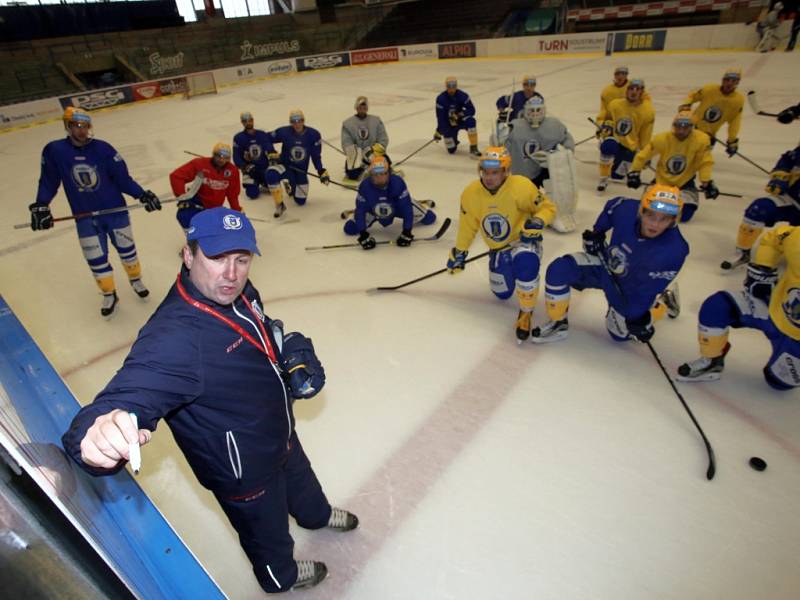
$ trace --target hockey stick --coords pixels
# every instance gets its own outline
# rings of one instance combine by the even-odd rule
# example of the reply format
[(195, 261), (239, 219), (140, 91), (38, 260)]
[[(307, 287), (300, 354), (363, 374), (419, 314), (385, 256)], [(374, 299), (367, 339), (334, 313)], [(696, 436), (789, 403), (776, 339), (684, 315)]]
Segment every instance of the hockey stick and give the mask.
[(747, 99), (750, 106), (754, 113), (761, 116), (776, 117), (779, 115), (776, 113), (772, 113), (766, 112), (761, 110), (756, 97), (756, 93), (753, 89), (747, 92)]
[(575, 147), (576, 147), (589, 141), (593, 139), (596, 139), (596, 134), (594, 134), (580, 141), (575, 143)]
[[(750, 159), (743, 155), (737, 150), (734, 155), (738, 156), (753, 166), (757, 168), (766, 174), (770, 176), (770, 172)], [(718, 138), (711, 136), (712, 141), (716, 140), (727, 149), (729, 147), (727, 143)]]
[(183, 150), (183, 152), (189, 155), (197, 157), (204, 157), (203, 155), (186, 150)]
[[(674, 382), (668, 373), (656, 351), (649, 340), (645, 342), (661, 370), (689, 416), (694, 425), (700, 434), (707, 452), (709, 462), (706, 474), (707, 480), (712, 480), (715, 474), (716, 468), (716, 463), (715, 454), (711, 445), (705, 433), (685, 400), (678, 390)], [(610, 269), (603, 255), (599, 255), (598, 258), (609, 276), (615, 289), (625, 303), (627, 302), (624, 294), (615, 275)]]
[(392, 168), (396, 168), (405, 162), (432, 143), (438, 140), (434, 139), (436, 138), (432, 138), (432, 139), (428, 141), (416, 150), (401, 160), (391, 165)]
[[(320, 176), (305, 170), (289, 165), (288, 164), (288, 168), (289, 168), (297, 172), (312, 176), (318, 179), (322, 179)], [(328, 182), (352, 191), (357, 191), (358, 188), (341, 183), (336, 181), (330, 178)]]
[(333, 149), (344, 156), (347, 154), (337, 147), (323, 139), (321, 139), (321, 142), (326, 145)]
[[(442, 237), (449, 227), (451, 223), (451, 219), (449, 217), (445, 219), (437, 232), (431, 236), (423, 238), (414, 239), (413, 243), (420, 242), (436, 241)], [(331, 245), (306, 247), (305, 250), (308, 251), (325, 250), (329, 249), (348, 248), (361, 247), (360, 243), (356, 242), (357, 243), (352, 243)], [(396, 245), (396, 240), (382, 240), (376, 242), (376, 245)]]
[[(444, 268), (396, 286), (388, 286), (372, 288), (366, 291), (367, 294), (372, 294), (384, 291), (395, 291), (413, 284), (430, 278), (448, 271), (447, 267)], [(484, 257), (490, 254), (493, 250), (489, 250), (466, 260), (465, 259), (465, 264)]]

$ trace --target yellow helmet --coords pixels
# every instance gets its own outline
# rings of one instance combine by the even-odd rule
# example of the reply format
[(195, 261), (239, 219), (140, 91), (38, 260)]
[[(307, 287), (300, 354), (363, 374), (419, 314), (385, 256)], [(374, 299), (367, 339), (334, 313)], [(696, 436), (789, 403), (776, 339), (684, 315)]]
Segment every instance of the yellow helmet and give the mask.
[(290, 123), (302, 121), (305, 121), (304, 112), (300, 109), (294, 109), (290, 111), (289, 118)]
[(223, 142), (219, 142), (214, 145), (212, 151), (212, 155), (218, 156), (229, 160), (232, 155), (232, 150), (230, 145)]
[(65, 107), (62, 118), (65, 128), (67, 128), (71, 122), (84, 122), (91, 126), (92, 119), (89, 113), (83, 109), (72, 106)]
[(646, 190), (641, 199), (639, 213), (642, 214), (645, 209), (669, 215), (675, 217), (675, 223), (679, 222), (683, 206), (683, 201), (680, 194), (680, 190), (676, 187), (663, 184), (655, 184)]
[(480, 158), (478, 168), (479, 172), (484, 168), (502, 168), (507, 171), (510, 169), (511, 163), (511, 157), (506, 148), (501, 146), (490, 146), (485, 149)]

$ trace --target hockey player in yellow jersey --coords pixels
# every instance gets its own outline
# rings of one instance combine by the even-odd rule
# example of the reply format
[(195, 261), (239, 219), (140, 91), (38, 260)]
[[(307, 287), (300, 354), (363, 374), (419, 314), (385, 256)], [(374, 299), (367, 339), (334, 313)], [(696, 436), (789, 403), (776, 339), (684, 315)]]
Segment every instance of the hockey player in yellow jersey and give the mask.
[[(602, 124), (608, 117), (608, 106), (611, 101), (620, 98), (624, 98), (629, 83), (628, 76), (629, 71), (627, 66), (619, 66), (614, 71), (612, 83), (605, 86), (601, 92), (600, 99), (600, 109), (596, 118), (596, 124)], [(600, 134), (600, 130), (598, 130), (598, 138)]]
[(728, 69), (724, 72), (721, 84), (708, 84), (691, 92), (680, 106), (679, 111), (692, 110), (692, 104), (699, 103), (694, 110), (693, 117), (697, 129), (709, 135), (713, 146), (717, 138), (717, 133), (724, 123), (728, 123), (726, 151), (729, 156), (735, 155), (738, 150), (738, 137), (741, 125), (742, 111), (745, 99), (736, 89), (741, 79), (741, 69), (737, 67)]
[[(728, 342), (729, 328), (751, 328), (761, 330), (771, 342), (772, 353), (763, 370), (766, 381), (773, 389), (786, 390), (800, 387), (800, 226), (778, 226), (764, 235), (752, 262), (748, 266), (744, 289), (738, 292), (718, 291), (703, 302), (699, 315), (698, 336), (701, 357), (678, 367), (678, 379), (686, 381), (707, 381), (719, 379), (724, 367), (724, 359), (731, 346)], [(785, 270), (779, 279), (777, 268), (783, 258), (786, 264)]]
[(637, 190), (641, 185), (641, 171), (656, 153), (659, 157), (656, 169), (655, 183), (680, 188), (683, 204), (680, 222), (686, 222), (691, 219), (699, 204), (698, 190), (695, 184), (695, 174), (699, 175), (700, 187), (707, 199), (716, 199), (720, 193), (712, 179), (713, 160), (710, 150), (710, 139), (707, 134), (694, 129), (691, 112), (683, 111), (674, 118), (671, 131), (656, 134), (647, 145), (638, 152), (627, 175), (627, 186)]
[(600, 179), (596, 190), (602, 192), (607, 188), (609, 177), (618, 181), (623, 180), (637, 151), (643, 148), (650, 142), (655, 116), (652, 103), (644, 98), (645, 90), (644, 79), (632, 79), (629, 83), (624, 97), (609, 102), (607, 118), (600, 124), (600, 134), (603, 140), (600, 145), (600, 161), (599, 165)]
[(538, 295), (542, 231), (554, 218), (557, 207), (526, 177), (510, 174), (511, 158), (504, 147), (488, 147), (481, 156), (478, 168), (480, 179), (468, 184), (461, 196), (461, 210), (456, 245), (451, 249), (446, 268), (453, 274), (464, 270), (469, 247), (479, 229), (490, 251), (489, 270), (491, 291), (500, 299), (508, 299), (515, 291), (520, 306), (515, 332), (520, 343), (530, 336), (533, 311)]

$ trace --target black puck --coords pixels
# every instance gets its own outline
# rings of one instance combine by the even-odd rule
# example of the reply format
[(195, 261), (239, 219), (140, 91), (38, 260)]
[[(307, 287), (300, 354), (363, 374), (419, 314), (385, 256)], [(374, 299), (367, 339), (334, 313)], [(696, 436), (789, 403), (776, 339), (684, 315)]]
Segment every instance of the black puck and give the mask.
[(761, 458), (753, 456), (749, 460), (749, 465), (755, 470), (760, 471), (764, 471), (767, 467), (767, 463)]

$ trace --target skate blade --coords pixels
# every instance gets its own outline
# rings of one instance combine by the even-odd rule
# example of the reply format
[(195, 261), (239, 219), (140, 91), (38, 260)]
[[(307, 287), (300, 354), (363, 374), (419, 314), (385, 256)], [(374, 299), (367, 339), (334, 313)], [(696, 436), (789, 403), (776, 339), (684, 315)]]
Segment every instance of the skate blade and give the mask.
[(677, 381), (693, 383), (696, 382), (701, 382), (716, 381), (721, 378), (721, 373), (717, 372), (715, 373), (710, 373), (694, 377), (682, 376), (678, 374), (673, 378)]

